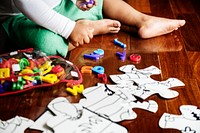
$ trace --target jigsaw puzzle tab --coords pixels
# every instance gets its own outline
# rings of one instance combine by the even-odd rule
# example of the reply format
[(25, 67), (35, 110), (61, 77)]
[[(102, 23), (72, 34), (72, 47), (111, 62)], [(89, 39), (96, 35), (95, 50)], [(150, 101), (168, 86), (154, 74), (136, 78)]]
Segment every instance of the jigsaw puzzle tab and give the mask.
[(33, 125), (34, 122), (32, 120), (19, 116), (17, 116), (13, 118), (6, 121), (1, 121), (0, 119), (0, 133), (24, 133), (25, 130), (32, 125)]
[(48, 108), (57, 116), (55, 116), (49, 120), (47, 121), (47, 125), (53, 129), (55, 133), (60, 133), (64, 131), (66, 131), (69, 133), (86, 133), (90, 132), (95, 133), (102, 133), (115, 132), (120, 131), (120, 133), (127, 133), (127, 132), (126, 128), (123, 127), (98, 115), (94, 112), (93, 112), (88, 109), (83, 107), (79, 104), (71, 104), (66, 98), (60, 97), (53, 100), (53, 101), (49, 103)]
[(183, 133), (200, 133), (200, 109), (197, 109), (197, 107), (192, 105), (182, 105), (181, 107), (180, 105), (180, 110), (182, 114), (183, 115), (177, 115), (166, 113), (164, 113), (161, 117), (159, 121), (159, 125), (161, 128), (168, 129), (175, 129), (179, 130)]
[(84, 107), (95, 112), (101, 116), (102, 116), (115, 122), (119, 122), (124, 120), (128, 120), (135, 119), (137, 116), (135, 112), (134, 113), (133, 108), (137, 108), (144, 109), (148, 111), (155, 112), (157, 111), (158, 107), (157, 103), (153, 101), (143, 102), (142, 103), (136, 100), (134, 96), (130, 96), (132, 94), (125, 90), (120, 90), (119, 88), (123, 86), (117, 85), (98, 84), (97, 86), (90, 87), (84, 90), (83, 94), (86, 98), (85, 99), (81, 99), (79, 103)]
[(157, 81), (151, 78), (151, 76), (157, 74), (161, 74), (161, 72), (157, 67), (153, 66), (148, 67), (144, 69), (138, 69), (133, 65), (126, 65), (119, 68), (120, 71), (125, 72), (125, 74), (110, 75), (110, 77), (112, 80), (114, 82), (118, 84), (127, 84), (127, 83), (131, 84), (131, 83), (135, 85), (134, 89), (133, 87), (132, 90), (132, 94), (143, 99), (144, 100), (154, 94), (157, 94), (164, 98), (168, 99), (177, 97), (179, 95), (177, 91), (169, 89), (175, 87), (184, 86), (185, 84), (181, 81), (175, 78), (170, 78), (164, 81)]

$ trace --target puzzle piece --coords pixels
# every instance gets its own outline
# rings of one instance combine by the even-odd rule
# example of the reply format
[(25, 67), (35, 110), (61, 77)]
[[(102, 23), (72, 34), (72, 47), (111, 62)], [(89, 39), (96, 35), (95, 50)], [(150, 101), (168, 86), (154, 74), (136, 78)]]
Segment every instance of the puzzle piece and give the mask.
[(123, 87), (123, 85), (120, 86), (114, 85), (99, 84), (96, 86), (90, 87), (84, 90), (83, 95), (87, 98), (85, 99), (81, 99), (79, 103), (85, 108), (86, 108), (95, 112), (101, 116), (102, 116), (115, 122), (119, 122), (125, 120), (135, 119), (137, 117), (136, 113), (131, 109), (136, 108), (144, 109), (149, 111), (156, 112), (158, 108), (158, 106), (156, 102), (155, 101), (143, 102), (136, 101), (135, 97), (133, 96), (125, 90), (121, 91), (123, 90), (118, 89), (119, 87)]
[(46, 125), (48, 124), (46, 124), (49, 119), (55, 116), (51, 113), (51, 112), (47, 110), (47, 111), (44, 112), (35, 122), (31, 127), (28, 128), (32, 129), (42, 131), (42, 133), (53, 133), (53, 130), (48, 126)]
[(34, 122), (31, 120), (23, 117), (17, 116), (13, 118), (6, 121), (1, 121), (0, 119), (0, 133), (24, 133), (25, 130), (32, 125), (33, 125)]
[(181, 107), (180, 105), (180, 110), (182, 114), (183, 115), (175, 115), (167, 113), (164, 113), (161, 117), (159, 121), (159, 126), (162, 128), (168, 128), (180, 130), (183, 133), (200, 133), (200, 109), (197, 109), (197, 107), (192, 105), (182, 105)]
[(48, 108), (57, 116), (55, 116), (49, 120), (47, 121), (47, 125), (53, 129), (54, 131), (54, 133), (60, 133), (64, 131), (66, 131), (69, 133), (89, 133), (87, 132), (96, 133), (103, 133), (114, 132), (127, 133), (127, 132), (126, 128), (123, 127), (106, 119), (103, 117), (101, 117), (94, 112), (90, 111), (90, 110), (85, 108), (78, 104), (71, 104), (66, 98), (60, 97), (55, 99), (49, 103)]
[(184, 86), (184, 83), (179, 80), (175, 78), (170, 78), (165, 81), (157, 81), (151, 78), (151, 75), (158, 74), (162, 73), (161, 72), (157, 67), (153, 66), (151, 66), (147, 68), (138, 70), (139, 69), (136, 69), (134, 65), (127, 65), (119, 68), (121, 71), (125, 72), (125, 74), (111, 75), (110, 76), (110, 77), (113, 81), (114, 82), (118, 84), (127, 84), (125, 83), (131, 84), (131, 83), (138, 87), (130, 88), (134, 90), (132, 90), (132, 94), (143, 99), (145, 99), (154, 94), (158, 94), (162, 97), (168, 99), (177, 97), (179, 95), (178, 92), (170, 89), (169, 88), (181, 86)]

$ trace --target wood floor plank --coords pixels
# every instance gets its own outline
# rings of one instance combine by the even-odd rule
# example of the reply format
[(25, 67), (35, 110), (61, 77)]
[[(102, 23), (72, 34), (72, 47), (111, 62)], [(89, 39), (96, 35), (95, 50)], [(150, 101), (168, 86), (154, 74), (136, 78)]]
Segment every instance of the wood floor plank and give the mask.
[(187, 20), (186, 21), (186, 25), (184, 26), (180, 29), (181, 33), (181, 34), (183, 37), (182, 39), (184, 40), (185, 46), (188, 52), (189, 51), (200, 51), (200, 40), (199, 36), (200, 30), (200, 26), (199, 28), (200, 21), (199, 17), (194, 14), (182, 14), (183, 19)]
[[(199, 35), (200, 31), (199, 24), (200, 20), (199, 13), (200, 13), (199, 6), (200, 1), (194, 0), (187, 1), (183, 0), (142, 0), (138, 1), (134, 0), (124, 0), (139, 11), (157, 16), (172, 18), (182, 18), (187, 20), (186, 25), (178, 30), (166, 35), (148, 39), (140, 39), (136, 33), (121, 31), (117, 34), (111, 34), (95, 36), (90, 43), (79, 47), (70, 52), (67, 59), (76, 65), (80, 70), (82, 66), (103, 66), (108, 79), (107, 84), (114, 84), (109, 77), (110, 75), (117, 74), (124, 74), (118, 70), (121, 65), (134, 64), (139, 69), (143, 69), (152, 65), (157, 67), (161, 70), (161, 74), (151, 76), (152, 79), (159, 81), (163, 81), (172, 77), (177, 78), (183, 82), (186, 86), (170, 88), (180, 93), (178, 97), (171, 99), (165, 99), (160, 96), (155, 94), (147, 98), (145, 101), (152, 100), (156, 101), (158, 105), (158, 111), (154, 113), (139, 109), (132, 109), (137, 114), (137, 118), (133, 120), (126, 120), (118, 123), (127, 128), (130, 133), (180, 133), (180, 131), (173, 129), (163, 129), (159, 127), (158, 122), (163, 113), (168, 113), (180, 115), (179, 107), (182, 105), (194, 105), (200, 107), (200, 75), (199, 77), (200, 69), (200, 42)], [(55, 98), (60, 97), (65, 97), (72, 103), (78, 103), (80, 99), (85, 96), (81, 95), (73, 96), (66, 92), (66, 83), (62, 83), (49, 87), (41, 88), (29, 91), (21, 94), (3, 97), (0, 97), (0, 120), (7, 120), (16, 116), (17, 115), (26, 117), (35, 120), (46, 110), (49, 102)], [(83, 84), (85, 88), (94, 86), (98, 83), (103, 83), (101, 79), (98, 78), (96, 74), (82, 74), (83, 78)], [(96, 61), (82, 58), (84, 54), (89, 54), (95, 50), (99, 49), (99, 48), (104, 50), (104, 56)], [(141, 63), (135, 63), (130, 61), (129, 56), (132, 54), (140, 54), (142, 58)], [(112, 41), (117, 38), (120, 41), (127, 45), (126, 49), (116, 46)], [(126, 51), (126, 59), (123, 61), (116, 56), (116, 52), (123, 52)], [(39, 131), (26, 130), (26, 133), (39, 133)], [(138, 99), (139, 102), (144, 100)]]
[(198, 84), (198, 85), (200, 89), (200, 52), (187, 52), (188, 58), (189, 58), (189, 62), (192, 68), (192, 70), (194, 74)]
[(159, 53), (160, 67), (161, 65), (162, 75), (162, 79), (166, 79), (170, 77), (175, 77), (181, 79), (179, 80), (195, 79), (187, 57), (187, 55), (183, 49), (182, 51), (176, 52), (169, 52)]
[(193, 7), (192, 1), (191, 0), (189, 1), (173, 0), (168, 0), (170, 1), (170, 5), (172, 10), (176, 17), (178, 13), (179, 14), (194, 14), (195, 13), (195, 9)]
[(147, 39), (135, 38), (137, 37), (131, 36), (131, 46), (130, 46), (132, 51), (137, 52), (142, 52), (146, 53), (153, 52), (165, 52), (176, 51), (180, 51), (183, 47), (183, 43), (181, 39), (180, 40), (180, 35), (177, 31), (174, 32), (170, 34), (153, 38)]

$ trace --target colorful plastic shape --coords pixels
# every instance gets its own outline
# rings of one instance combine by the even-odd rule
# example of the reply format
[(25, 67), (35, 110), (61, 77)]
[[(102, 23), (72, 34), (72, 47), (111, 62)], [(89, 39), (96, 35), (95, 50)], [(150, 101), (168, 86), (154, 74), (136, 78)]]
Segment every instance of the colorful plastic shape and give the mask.
[(97, 54), (84, 54), (83, 58), (84, 57), (86, 59), (88, 59), (95, 60), (95, 61), (99, 59), (101, 57)]
[(10, 77), (10, 69), (8, 68), (0, 68), (0, 78), (5, 78)]
[(124, 61), (126, 58), (126, 51), (122, 51), (124, 52), (116, 52), (116, 54), (119, 58), (120, 60)]
[(141, 55), (137, 54), (131, 54), (130, 56), (130, 60), (134, 62), (140, 62), (141, 60)]
[(58, 78), (56, 74), (48, 74), (44, 76), (41, 76), (41, 80), (48, 83), (53, 84), (57, 82)]
[(81, 6), (91, 4), (93, 5), (94, 4), (94, 0), (90, 0), (89, 2), (85, 2), (82, 4), (81, 5)]
[(98, 74), (98, 78), (102, 79), (104, 83), (107, 83), (108, 79), (107, 80), (107, 75), (105, 74)]
[(97, 54), (99, 55), (102, 56), (104, 55), (104, 50), (102, 49), (98, 49), (96, 50), (92, 53)]
[(83, 66), (81, 69), (81, 73), (93, 74), (92, 73), (92, 68), (94, 67), (90, 66)]
[(126, 44), (125, 44), (121, 42), (116, 39), (114, 39), (114, 44), (123, 48), (126, 48)]
[(104, 74), (104, 70), (105, 72), (104, 67), (100, 66), (96, 66), (92, 68), (92, 71), (95, 73), (100, 74)]
[(70, 93), (75, 96), (79, 94), (83, 94), (82, 93), (84, 89), (84, 88), (83, 84), (79, 84), (81, 85), (74, 85), (72, 88), (68, 87), (67, 86), (66, 91)]

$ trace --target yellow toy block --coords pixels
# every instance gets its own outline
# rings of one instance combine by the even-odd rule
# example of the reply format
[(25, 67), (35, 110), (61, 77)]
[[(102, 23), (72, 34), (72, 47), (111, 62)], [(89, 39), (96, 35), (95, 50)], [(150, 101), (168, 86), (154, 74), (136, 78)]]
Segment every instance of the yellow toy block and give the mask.
[(57, 79), (58, 81), (58, 78), (56, 74), (48, 74), (45, 76), (41, 76), (41, 80), (45, 82), (53, 84), (56, 83)]
[(0, 68), (0, 78), (5, 78), (10, 77), (10, 69), (8, 68)]
[(77, 93), (82, 94), (82, 93), (84, 89), (84, 87), (81, 83), (80, 85), (76, 85), (72, 87), (74, 88), (67, 87), (66, 90), (68, 92), (75, 96), (79, 94)]

